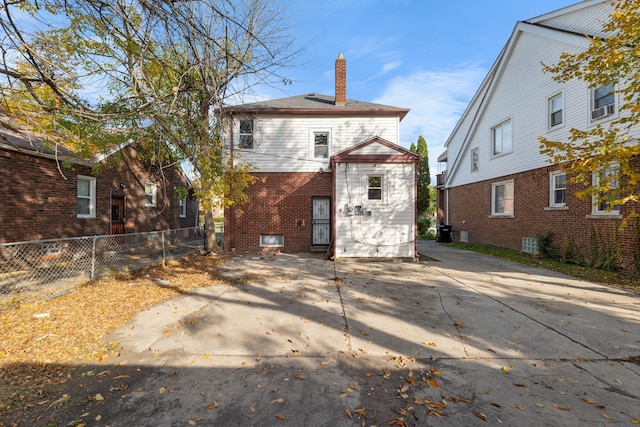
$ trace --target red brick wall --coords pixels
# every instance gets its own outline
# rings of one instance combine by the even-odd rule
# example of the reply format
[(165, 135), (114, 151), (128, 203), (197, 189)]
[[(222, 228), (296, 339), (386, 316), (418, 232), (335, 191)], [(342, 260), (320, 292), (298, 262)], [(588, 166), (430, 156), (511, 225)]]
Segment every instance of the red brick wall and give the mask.
[[(258, 181), (247, 189), (247, 200), (242, 206), (227, 208), (225, 212), (225, 250), (234, 249), (238, 251), (262, 251), (267, 252), (278, 251), (292, 253), (310, 251), (312, 242), (312, 197), (330, 197), (332, 193), (332, 173), (318, 173), (254, 173)], [(260, 234), (284, 234), (284, 248), (260, 248)]]
[[(110, 202), (112, 196), (124, 196), (126, 201), (125, 214), (128, 220), (124, 232), (135, 232), (194, 226), (197, 210), (195, 202), (188, 203), (188, 218), (179, 218), (179, 201), (172, 188), (186, 185), (181, 176), (171, 169), (153, 173), (137, 159), (135, 150), (128, 148), (123, 153), (124, 159), (113, 159), (93, 170), (84, 166), (74, 165), (70, 167), (57, 164), (54, 160), (0, 148), (0, 199), (2, 203), (0, 210), (0, 243), (93, 235), (110, 234)], [(77, 175), (96, 176), (96, 218), (77, 218)], [(144, 183), (146, 179), (158, 183), (158, 204), (154, 208), (144, 206)], [(120, 190), (120, 183), (124, 184), (124, 190)]]
[[(580, 186), (569, 184), (567, 188), (566, 201), (567, 210), (555, 210), (545, 209), (549, 204), (549, 173), (557, 167), (547, 167), (518, 174), (501, 177), (497, 179), (470, 184), (449, 189), (449, 223), (454, 226), (456, 242), (460, 239), (461, 231), (468, 231), (468, 242), (493, 245), (518, 250), (522, 250), (522, 237), (537, 237), (548, 231), (552, 232), (552, 242), (554, 247), (561, 255), (565, 253), (567, 239), (571, 238), (588, 263), (594, 244), (601, 250), (617, 236), (617, 244), (622, 252), (622, 262), (625, 268), (630, 271), (635, 270), (634, 252), (636, 246), (631, 225), (620, 230), (621, 219), (591, 216), (591, 198), (580, 199), (575, 196), (576, 191), (581, 190)], [(514, 179), (514, 218), (491, 218), (491, 183)], [(627, 215), (633, 207), (629, 204), (625, 204), (620, 212), (623, 216)], [(594, 231), (603, 236), (598, 243), (593, 237)]]

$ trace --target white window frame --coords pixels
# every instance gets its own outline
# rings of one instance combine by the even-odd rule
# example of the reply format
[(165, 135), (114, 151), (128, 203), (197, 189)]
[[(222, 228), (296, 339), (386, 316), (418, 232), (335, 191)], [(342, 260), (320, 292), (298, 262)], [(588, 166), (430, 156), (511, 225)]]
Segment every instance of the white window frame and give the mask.
[[(605, 86), (600, 86), (590, 89), (590, 100), (589, 117), (591, 122), (598, 122), (607, 119), (616, 114), (617, 110), (617, 98), (615, 90), (616, 90), (615, 85), (609, 85)], [(599, 108), (606, 108), (611, 105), (611, 111), (604, 114), (599, 117), (595, 118), (593, 116), (594, 111)], [(596, 98), (596, 92), (604, 88), (608, 88), (611, 87), (611, 92), (604, 96)], [(598, 101), (606, 98), (611, 95), (612, 102), (604, 103), (600, 104)]]
[[(250, 118), (242, 118), (238, 120), (238, 143), (237, 148), (243, 150), (250, 150), (254, 149), (255, 144), (256, 124), (254, 119)], [(251, 132), (243, 132), (243, 122), (251, 122)], [(251, 138), (246, 138), (251, 140), (250, 144), (245, 142), (243, 144), (243, 137), (249, 137)]]
[[(332, 138), (331, 131), (327, 129), (311, 129), (309, 135), (309, 158), (313, 160), (327, 160), (331, 157), (332, 147)], [(315, 138), (316, 134), (327, 134), (327, 156), (316, 156), (315, 149), (316, 145), (315, 142)]]
[[(564, 176), (563, 181), (566, 181), (566, 173), (559, 170), (557, 171), (550, 172), (549, 177), (550, 190), (549, 205), (551, 207), (557, 208), (561, 208), (566, 206), (566, 194), (567, 196), (566, 182), (558, 182), (557, 178)], [(556, 193), (560, 191), (564, 191), (564, 202), (557, 202), (555, 197)]]
[[(547, 125), (548, 129), (555, 129), (563, 127), (565, 123), (565, 112), (564, 93), (560, 92), (548, 98), (547, 103)], [(554, 123), (554, 116), (556, 113), (560, 113), (561, 117), (559, 122)], [(556, 105), (554, 108), (554, 101), (559, 101), (560, 106)]]
[(260, 247), (284, 247), (284, 236), (281, 234), (260, 234)]
[[(362, 173), (362, 203), (367, 204), (386, 204), (388, 199), (388, 182), (387, 171), (383, 170), (379, 171), (371, 170), (363, 170)], [(381, 177), (381, 199), (369, 199), (369, 177)]]
[[(491, 199), (491, 216), (500, 217), (513, 217), (515, 208), (515, 197), (514, 180), (507, 180), (499, 182), (492, 183)], [(496, 210), (497, 200), (497, 187), (505, 187), (504, 202), (504, 211), (500, 212)], [(511, 189), (510, 199), (512, 201), (509, 203), (509, 195), (507, 190), (509, 186)], [(510, 203), (511, 207), (511, 211), (507, 210)]]
[[(77, 191), (77, 208), (76, 210), (77, 214), (77, 218), (96, 218), (96, 178), (82, 175), (77, 175), (77, 182), (81, 180), (89, 182), (89, 195), (78, 195), (78, 184), (76, 185)], [(77, 212), (78, 208), (78, 199), (89, 200), (89, 212), (86, 214), (82, 214)]]
[[(144, 185), (144, 202), (146, 207), (153, 207), (157, 206), (157, 184), (149, 181), (146, 181)], [(150, 186), (151, 191), (151, 195), (147, 191), (148, 186)], [(151, 202), (148, 201), (148, 196), (151, 196)]]
[[(616, 216), (620, 215), (620, 206), (618, 205), (613, 206), (611, 210), (607, 210), (603, 205), (607, 201), (598, 199), (601, 199), (596, 195), (592, 195), (592, 214), (599, 216)], [(592, 175), (592, 182), (595, 187), (599, 185), (601, 175), (604, 174), (608, 175), (614, 173), (618, 175), (618, 179), (614, 180), (615, 186), (609, 191), (618, 191), (619, 189), (619, 164), (613, 164), (608, 167), (602, 169)]]
[[(491, 128), (491, 148), (492, 156), (496, 157), (508, 154), (513, 152), (513, 123), (511, 117), (499, 123)], [(505, 149), (505, 131), (507, 128), (507, 124), (509, 129), (508, 148)], [(497, 144), (499, 139), (500, 145), (500, 151), (497, 151)]]
[(186, 197), (181, 197), (179, 200), (179, 216), (180, 218), (184, 218), (187, 216), (187, 212)]
[(471, 149), (471, 172), (478, 172), (479, 170), (479, 147), (478, 147)]

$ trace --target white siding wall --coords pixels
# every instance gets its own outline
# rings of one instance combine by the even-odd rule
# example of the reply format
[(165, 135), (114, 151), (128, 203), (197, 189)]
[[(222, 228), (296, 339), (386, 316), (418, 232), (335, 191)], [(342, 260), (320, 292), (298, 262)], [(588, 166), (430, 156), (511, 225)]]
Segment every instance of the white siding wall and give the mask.
[(319, 117), (284, 115), (262, 115), (256, 117), (254, 123), (254, 149), (245, 151), (239, 150), (234, 151), (237, 160), (251, 163), (259, 172), (314, 172), (321, 168), (329, 168), (329, 159), (313, 159), (312, 131), (328, 131), (330, 135), (329, 157), (334, 154), (376, 136), (397, 144), (399, 137), (399, 117), (348, 117), (344, 116), (330, 117)]
[(603, 17), (607, 17), (613, 11), (613, 7), (609, 1), (576, 11), (545, 19), (540, 20), (539, 23), (545, 25), (569, 31), (576, 32), (580, 34), (588, 34), (592, 36), (601, 36), (605, 35), (602, 31)]
[[(415, 197), (414, 190), (415, 164), (354, 164), (342, 163), (336, 165), (336, 234), (334, 238), (337, 258), (362, 257), (415, 257), (414, 246)], [(384, 175), (384, 193), (382, 202), (367, 200), (367, 184), (366, 177), (368, 173)], [(371, 215), (347, 215), (344, 207), (350, 203), (371, 210)]]
[[(590, 116), (590, 92), (585, 83), (575, 80), (565, 83), (559, 83), (552, 80), (552, 75), (543, 72), (541, 62), (554, 65), (562, 52), (577, 52), (580, 48), (575, 45), (548, 38), (538, 34), (523, 32), (519, 37), (513, 50), (494, 87), (494, 92), (490, 94), (474, 132), (470, 137), (462, 133), (456, 135), (449, 143), (449, 165), (453, 167), (450, 186), (456, 186), (538, 168), (548, 165), (547, 156), (540, 154), (538, 136), (556, 140), (567, 140), (571, 127), (585, 129), (591, 125)], [(513, 135), (513, 153), (492, 157), (492, 128), (506, 119), (511, 119)], [(547, 106), (548, 98), (560, 92), (564, 93), (564, 125), (549, 131), (547, 123)], [(471, 149), (479, 147), (479, 171), (471, 173)], [(466, 136), (469, 142), (462, 140)]]

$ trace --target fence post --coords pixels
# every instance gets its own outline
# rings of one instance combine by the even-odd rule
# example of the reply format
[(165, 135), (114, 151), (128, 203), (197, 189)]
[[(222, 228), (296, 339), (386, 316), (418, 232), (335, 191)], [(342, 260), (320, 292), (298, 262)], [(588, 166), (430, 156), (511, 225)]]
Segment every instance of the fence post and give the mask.
[(94, 236), (92, 240), (92, 253), (91, 268), (91, 272), (90, 279), (94, 281), (95, 274), (96, 254), (96, 242), (98, 237)]
[(162, 231), (161, 234), (162, 249), (163, 257), (163, 267), (166, 267), (166, 259), (165, 244), (164, 231)]

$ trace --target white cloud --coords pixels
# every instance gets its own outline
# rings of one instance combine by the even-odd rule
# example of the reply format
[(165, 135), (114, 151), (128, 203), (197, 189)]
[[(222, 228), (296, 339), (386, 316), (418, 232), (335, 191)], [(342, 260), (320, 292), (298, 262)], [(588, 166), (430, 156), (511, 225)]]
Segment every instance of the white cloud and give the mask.
[(456, 67), (452, 67), (450, 71), (439, 71), (429, 70), (421, 71), (405, 76), (400, 76), (390, 80), (382, 95), (373, 102), (394, 106), (410, 108), (410, 112), (401, 123), (401, 145), (408, 148), (412, 142), (416, 143), (420, 134), (426, 139), (429, 152), (430, 167), (433, 172), (436, 168), (436, 159), (445, 150), (443, 145), (478, 88), (487, 71), (483, 68), (473, 64), (466, 64)]

